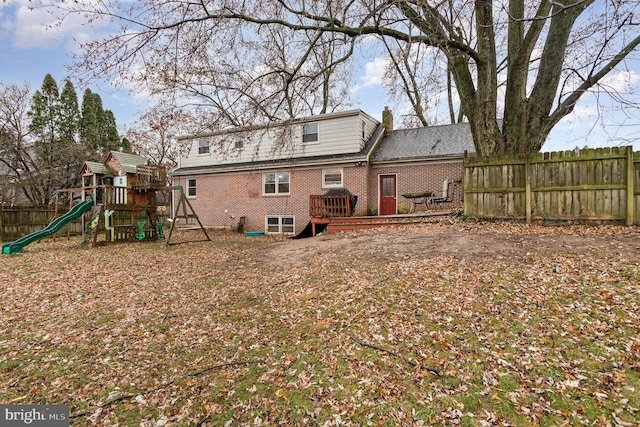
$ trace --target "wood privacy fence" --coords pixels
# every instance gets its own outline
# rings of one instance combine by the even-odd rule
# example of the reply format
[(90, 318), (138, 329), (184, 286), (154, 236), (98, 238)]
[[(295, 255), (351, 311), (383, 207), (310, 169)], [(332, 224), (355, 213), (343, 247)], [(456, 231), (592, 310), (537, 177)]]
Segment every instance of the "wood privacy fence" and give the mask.
[[(42, 230), (51, 222), (55, 214), (55, 210), (51, 208), (37, 208), (31, 207), (9, 208), (4, 208), (0, 206), (0, 241), (5, 242), (9, 242), (36, 231)], [(82, 234), (82, 222), (78, 220), (65, 225), (57, 234), (67, 236), (67, 229), (73, 235)], [(58, 215), (64, 214), (67, 210), (59, 210)]]
[(477, 217), (514, 218), (526, 219), (528, 223), (534, 220), (589, 220), (623, 222), (628, 225), (640, 223), (640, 152), (634, 152), (630, 146), (608, 148), (494, 157), (485, 159), (466, 154), (464, 161), (464, 214)]

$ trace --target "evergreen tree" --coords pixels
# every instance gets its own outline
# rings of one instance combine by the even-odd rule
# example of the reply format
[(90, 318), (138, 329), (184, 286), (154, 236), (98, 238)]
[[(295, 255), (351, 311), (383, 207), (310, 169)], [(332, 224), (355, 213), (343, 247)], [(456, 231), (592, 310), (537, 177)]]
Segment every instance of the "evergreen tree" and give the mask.
[(111, 150), (120, 150), (120, 138), (118, 134), (115, 117), (111, 110), (104, 110), (102, 100), (99, 94), (91, 92), (91, 89), (86, 89), (83, 96), (82, 109), (82, 113), (80, 129), (80, 138), (89, 158), (93, 160), (101, 160)]
[(100, 156), (98, 149), (99, 145), (98, 144), (99, 139), (98, 126), (94, 103), (95, 99), (90, 89), (86, 89), (83, 95), (80, 126), (80, 139), (89, 160), (99, 160)]
[(37, 178), (41, 184), (39, 190), (38, 201), (43, 204), (48, 204), (53, 196), (55, 190), (58, 186), (60, 177), (64, 172), (63, 167), (66, 155), (61, 139), (58, 123), (60, 116), (60, 107), (58, 86), (55, 79), (48, 73), (44, 79), (41, 89), (34, 94), (30, 111), (27, 113), (31, 119), (29, 128), (34, 138), (34, 149), (39, 172)]
[(120, 143), (120, 147), (121, 147), (123, 152), (130, 153), (132, 153), (132, 146), (130, 141), (127, 137), (123, 137)]
[(117, 129), (115, 116), (111, 110), (105, 110), (104, 113), (104, 132), (105, 136), (104, 143), (106, 151), (112, 150), (119, 151), (121, 147), (121, 143), (119, 135)]
[(61, 143), (67, 157), (66, 170), (67, 181), (65, 187), (72, 187), (79, 184), (79, 173), (84, 161), (84, 151), (78, 141), (78, 134), (80, 123), (80, 114), (77, 95), (73, 84), (67, 79), (60, 96), (60, 115), (58, 124)]

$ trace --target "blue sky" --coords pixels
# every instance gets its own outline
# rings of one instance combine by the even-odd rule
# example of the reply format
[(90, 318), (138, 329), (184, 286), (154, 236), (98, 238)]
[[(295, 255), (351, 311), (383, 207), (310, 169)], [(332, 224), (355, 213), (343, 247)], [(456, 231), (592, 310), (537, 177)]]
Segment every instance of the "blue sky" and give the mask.
[[(0, 80), (5, 84), (29, 82), (32, 91), (39, 89), (46, 74), (51, 73), (61, 87), (68, 74), (65, 65), (70, 63), (76, 47), (75, 40), (87, 39), (98, 29), (89, 27), (74, 19), (67, 19), (62, 27), (46, 28), (55, 19), (44, 9), (29, 9), (29, 0), (9, 0), (0, 3)], [(624, 92), (631, 91), (635, 93), (636, 108), (629, 113), (598, 111), (595, 96), (590, 94), (583, 97), (572, 114), (563, 119), (554, 130), (543, 150), (548, 151), (573, 149), (577, 146), (602, 147), (634, 144), (635, 149), (640, 149), (640, 73), (640, 63), (630, 61), (631, 69), (625, 72), (615, 71), (609, 78), (610, 84)], [(381, 54), (377, 59), (361, 63), (361, 72), (354, 82), (353, 92), (355, 99), (354, 108), (359, 108), (379, 119), (386, 104), (397, 114), (404, 106), (391, 104), (386, 99), (380, 83), (386, 61)], [(105, 108), (113, 111), (118, 124), (122, 127), (129, 125), (144, 111), (144, 101), (136, 95), (113, 87), (107, 82), (92, 82), (88, 88), (100, 94)], [(80, 99), (86, 88), (73, 81)], [(601, 104), (611, 103), (607, 98), (601, 98)]]

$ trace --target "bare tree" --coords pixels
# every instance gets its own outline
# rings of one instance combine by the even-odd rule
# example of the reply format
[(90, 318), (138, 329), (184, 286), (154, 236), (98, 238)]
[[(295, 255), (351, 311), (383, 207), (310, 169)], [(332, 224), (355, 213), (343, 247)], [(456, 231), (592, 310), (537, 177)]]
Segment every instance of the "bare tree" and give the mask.
[[(385, 85), (389, 96), (393, 101), (401, 102), (406, 99), (411, 107), (409, 111), (403, 113), (401, 117), (401, 124), (407, 128), (423, 126), (428, 126), (438, 121), (437, 114), (440, 104), (443, 100), (447, 101), (448, 116), (455, 117), (455, 108), (452, 98), (451, 81), (440, 77), (447, 72), (447, 62), (440, 59), (439, 51), (420, 44), (405, 43), (390, 39), (382, 39), (389, 56), (389, 62), (384, 75)], [(455, 122), (452, 118), (451, 123)]]
[[(440, 51), (446, 58), (462, 111), (469, 121), (478, 153), (484, 155), (538, 151), (552, 128), (575, 107), (576, 103), (587, 91), (595, 89), (606, 75), (636, 52), (640, 39), (636, 17), (640, 9), (638, 2), (611, 0), (508, 0), (450, 0), (439, 2), (411, 0), (334, 0), (330, 1), (276, 0), (249, 2), (242, 0), (215, 0), (196, 2), (157, 0), (134, 2), (78, 0), (57, 5), (68, 13), (80, 13), (89, 19), (111, 19), (123, 30), (103, 39), (84, 44), (80, 68), (97, 76), (114, 75), (152, 84), (154, 91), (179, 90), (198, 95), (217, 109), (220, 126), (255, 122), (258, 118), (283, 119), (294, 111), (282, 102), (292, 81), (308, 72), (318, 83), (327, 77), (322, 72), (356, 54), (367, 54), (371, 45), (384, 39), (409, 44), (419, 44)], [(280, 31), (286, 33), (286, 58), (290, 66), (283, 69), (283, 62), (264, 63), (277, 49), (269, 44)], [(333, 54), (330, 61), (316, 62), (311, 60), (320, 49)]]
[(29, 126), (28, 112), (31, 100), (30, 86), (26, 82), (21, 85), (13, 84), (6, 85), (0, 82), (0, 178), (2, 182), (0, 197), (0, 203), (11, 205), (28, 201), (31, 205), (40, 202), (38, 171), (33, 145), (28, 139), (30, 133)]
[(193, 115), (167, 102), (162, 102), (149, 109), (127, 130), (126, 134), (133, 147), (140, 155), (147, 156), (156, 164), (163, 164), (171, 168), (176, 166), (182, 148), (176, 138), (189, 132), (189, 128), (195, 121)]

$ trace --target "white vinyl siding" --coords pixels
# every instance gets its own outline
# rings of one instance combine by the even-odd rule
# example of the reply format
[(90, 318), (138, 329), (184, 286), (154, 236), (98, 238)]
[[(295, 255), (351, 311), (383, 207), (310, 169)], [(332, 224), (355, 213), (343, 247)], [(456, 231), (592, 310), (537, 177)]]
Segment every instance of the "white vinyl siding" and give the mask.
[(272, 215), (274, 216), (265, 216), (265, 229), (266, 233), (294, 234), (295, 228), (295, 221), (293, 216)]
[[(181, 157), (180, 164), (182, 168), (255, 162), (265, 160), (290, 159), (318, 156), (357, 153), (361, 151), (365, 143), (370, 139), (378, 124), (374, 119), (358, 111), (341, 113), (337, 113), (315, 116), (313, 122), (318, 124), (318, 138), (321, 143), (302, 143), (304, 123), (293, 123), (289, 129), (283, 131), (283, 127), (275, 127), (243, 133), (242, 138), (242, 149), (233, 149), (235, 140), (229, 140), (229, 134), (221, 134), (208, 137), (211, 146), (218, 146), (221, 140), (228, 141), (225, 145), (233, 148), (222, 153), (217, 150), (210, 150), (210, 154), (199, 154), (199, 144), (200, 138), (191, 140), (191, 148), (188, 155)], [(364, 122), (364, 139), (363, 136), (363, 120)]]

